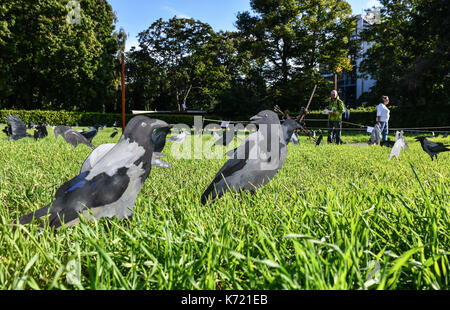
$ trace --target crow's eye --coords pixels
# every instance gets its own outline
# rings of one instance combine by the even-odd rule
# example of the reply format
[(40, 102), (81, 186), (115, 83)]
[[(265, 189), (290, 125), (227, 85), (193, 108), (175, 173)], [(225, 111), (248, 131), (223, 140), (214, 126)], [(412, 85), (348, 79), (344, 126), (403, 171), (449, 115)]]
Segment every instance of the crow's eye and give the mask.
[(141, 124), (142, 127), (146, 127), (147, 125), (147, 123), (143, 122)]

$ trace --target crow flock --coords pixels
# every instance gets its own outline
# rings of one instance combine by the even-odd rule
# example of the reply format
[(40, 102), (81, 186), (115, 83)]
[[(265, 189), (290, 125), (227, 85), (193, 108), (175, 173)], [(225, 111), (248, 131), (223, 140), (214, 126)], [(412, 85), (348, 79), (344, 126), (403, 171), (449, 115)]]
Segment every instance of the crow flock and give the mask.
[[(50, 227), (70, 226), (78, 223), (80, 214), (87, 217), (131, 219), (136, 199), (153, 166), (167, 168), (172, 165), (160, 159), (165, 156), (162, 152), (167, 141), (182, 144), (189, 132), (184, 130), (180, 134), (167, 137), (173, 126), (161, 120), (149, 118), (145, 116), (135, 116), (127, 124), (118, 142), (102, 144), (96, 147), (91, 143), (99, 131), (105, 127), (96, 124), (87, 131), (78, 131), (66, 125), (52, 126), (56, 140), (60, 135), (68, 143), (76, 147), (81, 143), (93, 149), (82, 165), (79, 174), (61, 185), (57, 190), (51, 203), (18, 219), (18, 224), (26, 224), (38, 218), (43, 218), (39, 225), (43, 228), (47, 222)], [(281, 123), (276, 113), (270, 110), (263, 110), (250, 119), (250, 123), (255, 125), (255, 131), (250, 133), (238, 147), (226, 153), (229, 158), (220, 169), (201, 196), (202, 205), (215, 201), (229, 191), (234, 192), (248, 191), (253, 193), (259, 188), (269, 183), (282, 167), (287, 156), (289, 142), (298, 143), (298, 138), (294, 132), (302, 126), (294, 119), (287, 119)], [(17, 115), (9, 115), (5, 117), (8, 124), (3, 130), (9, 139), (16, 140), (31, 137), (37, 140), (48, 136), (47, 123), (27, 126)], [(432, 160), (441, 152), (450, 151), (449, 145), (431, 141), (424, 137), (415, 137)], [(389, 160), (394, 156), (398, 158), (401, 150), (409, 148), (401, 131), (397, 132), (392, 147)], [(216, 141), (213, 146), (227, 145), (234, 139), (234, 133), (225, 131), (222, 136), (214, 134)], [(27, 134), (27, 129), (34, 129), (34, 135)], [(110, 137), (119, 134), (116, 127)]]

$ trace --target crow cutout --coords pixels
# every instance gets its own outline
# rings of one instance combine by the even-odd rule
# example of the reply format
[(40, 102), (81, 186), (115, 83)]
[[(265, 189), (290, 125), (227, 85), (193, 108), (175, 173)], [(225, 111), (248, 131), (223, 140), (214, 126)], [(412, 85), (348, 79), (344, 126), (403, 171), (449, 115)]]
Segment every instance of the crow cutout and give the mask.
[(35, 218), (49, 216), (40, 224), (41, 228), (48, 221), (50, 227), (58, 228), (63, 225), (70, 226), (78, 223), (80, 214), (88, 217), (91, 213), (95, 218), (108, 217), (116, 217), (120, 219), (128, 218), (132, 215), (135, 202), (140, 190), (151, 172), (152, 147), (151, 136), (154, 129), (169, 126), (165, 122), (143, 116), (136, 116), (129, 121), (118, 143), (99, 159), (91, 169), (83, 172), (61, 185), (56, 192), (54, 199), (51, 203), (42, 208), (23, 216), (19, 220), (19, 224), (27, 224)]

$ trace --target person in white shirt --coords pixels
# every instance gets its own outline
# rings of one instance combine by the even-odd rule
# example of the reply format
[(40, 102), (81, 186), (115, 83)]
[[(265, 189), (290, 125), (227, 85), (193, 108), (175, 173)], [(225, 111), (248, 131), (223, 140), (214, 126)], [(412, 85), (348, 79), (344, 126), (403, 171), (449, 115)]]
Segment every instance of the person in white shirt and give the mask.
[(381, 97), (382, 103), (378, 104), (377, 111), (377, 123), (380, 128), (381, 134), (382, 134), (382, 138), (383, 142), (388, 140), (388, 123), (390, 116), (390, 111), (387, 107), (388, 103), (389, 105), (389, 100), (388, 96), (383, 96)]

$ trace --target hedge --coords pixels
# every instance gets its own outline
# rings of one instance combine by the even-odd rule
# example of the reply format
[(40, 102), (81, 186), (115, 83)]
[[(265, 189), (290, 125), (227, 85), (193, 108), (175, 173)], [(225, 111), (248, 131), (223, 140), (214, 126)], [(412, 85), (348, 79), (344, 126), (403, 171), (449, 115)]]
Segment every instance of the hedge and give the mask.
[[(400, 108), (393, 106), (389, 107), (390, 113), (389, 128), (406, 128), (429, 127), (435, 127), (450, 126), (450, 105), (446, 105), (444, 106), (440, 106), (413, 108)], [(376, 114), (377, 106), (371, 107), (354, 109), (350, 109), (350, 117), (347, 121), (352, 123), (359, 124), (366, 126), (374, 126), (376, 119)], [(320, 111), (311, 111), (307, 116), (308, 119), (327, 119), (326, 115), (322, 115)], [(326, 122), (311, 122), (307, 124), (310, 127), (322, 127), (326, 126)], [(344, 123), (342, 127), (358, 128)]]
[[(36, 124), (46, 122), (52, 125), (69, 125), (90, 126), (96, 123), (111, 126), (116, 122), (120, 127), (122, 116), (118, 113), (78, 112), (33, 110), (29, 111), (23, 110), (0, 110), (0, 123), (5, 123), (5, 116), (11, 114), (16, 114), (27, 124), (32, 122)], [(432, 106), (418, 108), (400, 109), (394, 106), (389, 107), (391, 111), (390, 115), (389, 126), (393, 128), (432, 127), (450, 126), (450, 105)], [(350, 115), (349, 122), (368, 126), (374, 126), (376, 119), (376, 107), (365, 107), (367, 108), (350, 109)], [(171, 124), (177, 124), (179, 123), (193, 126), (194, 122), (194, 116), (181, 114), (177, 115), (161, 114), (152, 114), (150, 117), (163, 120)], [(249, 120), (250, 116), (244, 116), (240, 119), (230, 119), (216, 115), (209, 114), (203, 116), (209, 119), (243, 121)], [(320, 111), (312, 111), (307, 114), (307, 119), (327, 119), (326, 115), (322, 115)], [(326, 127), (326, 122), (309, 122), (307, 127)], [(132, 118), (134, 114), (126, 114), (126, 121)], [(345, 124), (342, 127), (356, 127)]]
[[(118, 113), (79, 112), (59, 111), (27, 110), (0, 110), (0, 123), (6, 123), (5, 116), (12, 114), (16, 115), (27, 124), (31, 122), (38, 124), (46, 122), (51, 125), (57, 126), (58, 125), (67, 125), (72, 126), (76, 124), (80, 126), (91, 126), (96, 123), (103, 125), (111, 126), (116, 122), (120, 127), (122, 122), (122, 115)], [(157, 118), (165, 121), (171, 124), (176, 124), (180, 123), (190, 125), (188, 126), (193, 126), (194, 122), (194, 115), (182, 115), (156, 114), (149, 117), (153, 118)], [(135, 115), (131, 114), (126, 114), (126, 123)]]

